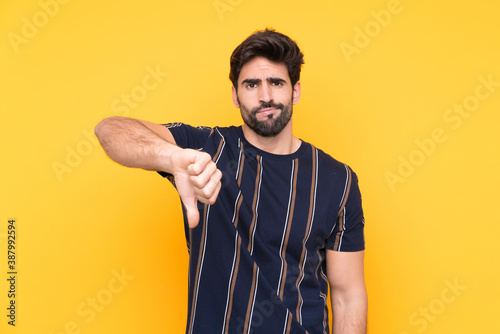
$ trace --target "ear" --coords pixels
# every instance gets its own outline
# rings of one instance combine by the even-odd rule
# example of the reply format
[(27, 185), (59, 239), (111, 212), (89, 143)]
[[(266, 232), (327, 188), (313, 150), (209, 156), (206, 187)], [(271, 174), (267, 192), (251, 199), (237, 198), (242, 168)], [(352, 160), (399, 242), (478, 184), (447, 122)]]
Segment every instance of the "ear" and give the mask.
[(237, 93), (236, 89), (233, 84), (232, 89), (232, 95), (233, 103), (237, 109), (238, 108), (240, 107), (238, 101)]
[(294, 85), (293, 92), (293, 99), (292, 101), (294, 105), (298, 103), (300, 99), (301, 91), (301, 86), (300, 82), (298, 82)]

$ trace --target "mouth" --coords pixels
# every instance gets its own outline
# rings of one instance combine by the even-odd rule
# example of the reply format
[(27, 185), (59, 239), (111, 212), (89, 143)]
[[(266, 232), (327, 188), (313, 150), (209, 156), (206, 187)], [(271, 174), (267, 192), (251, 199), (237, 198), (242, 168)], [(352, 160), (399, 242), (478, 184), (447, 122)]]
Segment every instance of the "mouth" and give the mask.
[(275, 108), (266, 108), (258, 111), (257, 114), (263, 115), (266, 116), (271, 115), (281, 109)]

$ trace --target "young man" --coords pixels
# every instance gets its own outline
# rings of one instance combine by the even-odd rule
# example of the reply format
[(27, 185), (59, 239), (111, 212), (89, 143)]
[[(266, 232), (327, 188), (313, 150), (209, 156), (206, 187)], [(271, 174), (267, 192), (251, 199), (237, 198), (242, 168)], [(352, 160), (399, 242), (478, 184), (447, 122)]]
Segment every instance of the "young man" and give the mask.
[(189, 248), (189, 303), (186, 333), (329, 333), (328, 309), (326, 297), (330, 284), (333, 315), (333, 333), (366, 333), (367, 300), (363, 274), (364, 221), (356, 175), (351, 169), (310, 144), (295, 137), (292, 130), (292, 108), (300, 100), (301, 86), (299, 80), (303, 56), (296, 43), (283, 34), (267, 29), (250, 35), (232, 54), (230, 75), (234, 105), (240, 109), (244, 124), (239, 127), (219, 128), (193, 127), (179, 123), (160, 125), (141, 120), (113, 117), (101, 121), (96, 127), (95, 132), (109, 157), (122, 165), (158, 171), (174, 184), (181, 198), (185, 215), (186, 236)]

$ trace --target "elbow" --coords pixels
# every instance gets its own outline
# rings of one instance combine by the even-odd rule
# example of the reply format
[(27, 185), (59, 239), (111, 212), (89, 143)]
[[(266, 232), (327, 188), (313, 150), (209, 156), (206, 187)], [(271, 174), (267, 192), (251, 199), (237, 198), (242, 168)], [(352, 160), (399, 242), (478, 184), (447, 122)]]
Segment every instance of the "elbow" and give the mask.
[(366, 289), (364, 285), (353, 285), (346, 289), (332, 289), (331, 296), (331, 300), (333, 308), (347, 308), (355, 306), (358, 307), (366, 307), (368, 302)]
[(113, 126), (123, 117), (117, 116), (110, 116), (112, 117), (105, 118), (98, 123), (95, 127), (94, 129), (94, 133), (101, 143), (102, 143), (103, 139), (106, 138), (109, 133), (113, 131)]
[(94, 133), (101, 142), (102, 140), (102, 139), (105, 134), (107, 128), (109, 128), (110, 118), (106, 118), (102, 120), (95, 126), (94, 131)]
[(98, 123), (95, 127), (94, 129), (94, 133), (99, 140), (101, 140), (103, 131), (103, 127), (105, 127), (104, 122), (105, 124), (106, 119), (104, 119)]

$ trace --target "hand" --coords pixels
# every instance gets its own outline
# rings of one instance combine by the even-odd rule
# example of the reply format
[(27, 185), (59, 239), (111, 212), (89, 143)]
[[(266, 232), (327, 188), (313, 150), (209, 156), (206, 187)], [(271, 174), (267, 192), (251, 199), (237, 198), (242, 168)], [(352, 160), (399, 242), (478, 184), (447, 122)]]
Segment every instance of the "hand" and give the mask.
[(190, 149), (180, 149), (171, 154), (172, 174), (174, 175), (176, 187), (186, 211), (189, 227), (192, 228), (196, 227), (199, 221), (199, 214), (197, 206), (197, 201), (207, 204), (214, 204), (220, 191), (221, 185), (222, 172), (218, 169), (216, 165), (212, 160), (210, 155), (204, 152)]

